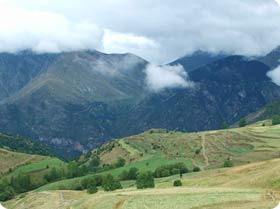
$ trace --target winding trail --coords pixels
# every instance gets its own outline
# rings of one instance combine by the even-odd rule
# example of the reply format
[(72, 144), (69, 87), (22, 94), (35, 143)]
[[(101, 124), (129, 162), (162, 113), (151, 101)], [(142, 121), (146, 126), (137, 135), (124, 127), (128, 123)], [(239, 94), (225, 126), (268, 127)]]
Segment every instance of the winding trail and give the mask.
[(203, 167), (203, 169), (204, 169), (209, 166), (209, 160), (206, 154), (206, 148), (205, 143), (206, 145), (205, 141), (206, 143), (205, 135), (207, 134), (203, 133), (202, 132), (201, 138), (202, 136), (202, 149), (203, 149), (202, 153), (205, 160), (205, 164), (206, 163)]

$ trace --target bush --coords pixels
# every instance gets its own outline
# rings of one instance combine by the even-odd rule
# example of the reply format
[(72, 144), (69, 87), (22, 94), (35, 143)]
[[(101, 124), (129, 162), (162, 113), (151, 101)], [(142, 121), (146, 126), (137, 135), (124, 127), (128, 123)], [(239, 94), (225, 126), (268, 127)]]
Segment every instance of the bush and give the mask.
[(123, 167), (124, 166), (126, 162), (125, 159), (121, 158), (118, 158), (118, 159), (114, 166), (116, 168)]
[(107, 174), (109, 175), (103, 176), (102, 185), (103, 189), (106, 191), (113, 191), (117, 189), (121, 189), (122, 187), (119, 181), (115, 179), (114, 178), (111, 174)]
[(92, 185), (90, 185), (87, 189), (87, 193), (89, 194), (93, 194), (98, 192), (98, 188), (96, 186)]
[(182, 186), (182, 184), (181, 180), (176, 180), (173, 182), (173, 186), (177, 187)]
[(239, 123), (239, 127), (245, 127), (247, 124), (246, 119), (244, 118), (240, 120)]
[(137, 177), (136, 181), (137, 189), (153, 188), (155, 187), (154, 178), (153, 174), (150, 172), (144, 172), (140, 173)]
[(193, 170), (193, 172), (200, 172), (201, 171), (200, 167), (194, 167)]
[(276, 125), (280, 124), (280, 115), (275, 115), (274, 117), (273, 115), (272, 121), (272, 125)]
[(226, 167), (233, 167), (234, 165), (232, 161), (232, 160), (229, 159), (225, 161), (223, 166)]

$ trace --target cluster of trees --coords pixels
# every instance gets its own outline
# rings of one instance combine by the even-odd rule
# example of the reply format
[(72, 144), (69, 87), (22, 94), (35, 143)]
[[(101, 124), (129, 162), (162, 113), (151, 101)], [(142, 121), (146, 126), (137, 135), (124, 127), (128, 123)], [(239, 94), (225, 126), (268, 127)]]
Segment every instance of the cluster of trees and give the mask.
[(154, 177), (153, 173), (148, 171), (149, 172), (141, 172), (137, 175), (136, 182), (137, 189), (154, 188), (155, 186)]
[(0, 147), (5, 148), (3, 147), (7, 148), (7, 147), (13, 151), (22, 152), (22, 153), (37, 154), (49, 156), (53, 156), (53, 154), (50, 150), (50, 149), (43, 145), (43, 144), (33, 141), (32, 140), (17, 136), (11, 136), (7, 134), (1, 134), (0, 137)]
[(34, 184), (31, 180), (31, 179), (29, 175), (21, 174), (21, 173), (14, 177), (13, 175), (10, 179), (5, 178), (1, 180), (0, 185), (0, 201), (5, 201), (12, 198), (17, 194), (29, 191), (37, 187), (39, 185)]
[(109, 170), (116, 168), (122, 167), (124, 166), (126, 162), (123, 158), (119, 158), (116, 163), (112, 164), (106, 164), (102, 166), (100, 165), (101, 163), (100, 159), (98, 156), (94, 156), (90, 159), (88, 164), (79, 165), (79, 163), (75, 161), (69, 162), (66, 168), (52, 168), (44, 177), (44, 179), (48, 182), (52, 182), (63, 179), (67, 179), (84, 176), (90, 173), (94, 173), (101, 172)]
[(139, 170), (137, 168), (133, 167), (133, 168), (128, 169), (130, 170), (125, 170), (117, 177), (121, 180), (136, 180), (137, 176), (139, 172)]
[(274, 117), (273, 115), (272, 121), (272, 125), (276, 125), (280, 124), (280, 115), (275, 115)]
[(156, 178), (165, 177), (173, 175), (180, 174), (188, 173), (189, 171), (185, 164), (183, 163), (175, 163), (177, 164), (173, 164), (161, 166), (155, 169), (154, 175)]
[(105, 176), (98, 175), (86, 178), (81, 181), (81, 187), (82, 189), (86, 189), (89, 194), (92, 194), (97, 192), (98, 191), (98, 187), (100, 186), (106, 191), (113, 191), (117, 189), (121, 189), (122, 187), (120, 181), (112, 176), (113, 175), (109, 174), (107, 175), (103, 175)]

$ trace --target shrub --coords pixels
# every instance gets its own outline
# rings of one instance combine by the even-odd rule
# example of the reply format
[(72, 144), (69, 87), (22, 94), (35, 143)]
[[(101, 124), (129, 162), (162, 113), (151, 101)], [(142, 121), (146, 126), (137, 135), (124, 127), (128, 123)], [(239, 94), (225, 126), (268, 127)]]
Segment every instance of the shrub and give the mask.
[(233, 167), (234, 165), (232, 161), (233, 160), (227, 159), (224, 163), (224, 165), (222, 166), (227, 167)]
[(280, 115), (275, 115), (274, 117), (273, 115), (272, 121), (272, 125), (276, 125), (280, 124)]
[(137, 189), (153, 188), (155, 187), (154, 178), (153, 174), (150, 172), (144, 172), (140, 173), (137, 177), (136, 181)]
[(245, 127), (247, 124), (246, 119), (244, 118), (240, 120), (239, 123), (239, 127)]
[(200, 172), (201, 171), (200, 167), (194, 167), (193, 170), (193, 172)]
[(125, 159), (121, 158), (118, 158), (117, 162), (116, 162), (114, 167), (116, 168), (123, 167), (124, 166), (126, 162)]
[(182, 186), (182, 184), (181, 180), (176, 180), (173, 182), (173, 186), (177, 187)]
[(87, 193), (92, 194), (97, 193), (98, 192), (98, 188), (96, 186), (92, 185), (90, 185), (87, 189)]

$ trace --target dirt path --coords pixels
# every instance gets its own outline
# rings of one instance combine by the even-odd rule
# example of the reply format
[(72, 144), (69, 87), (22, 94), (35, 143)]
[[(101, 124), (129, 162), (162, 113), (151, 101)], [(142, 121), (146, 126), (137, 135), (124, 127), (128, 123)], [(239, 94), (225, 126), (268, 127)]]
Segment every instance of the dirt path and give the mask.
[(206, 148), (205, 144), (206, 140), (205, 137), (205, 133), (204, 133), (201, 135), (202, 139), (202, 153), (205, 160), (205, 165), (203, 166), (203, 170), (204, 169), (209, 166), (209, 160), (206, 154)]
[(122, 199), (119, 201), (114, 205), (114, 209), (123, 209), (124, 204), (125, 202), (128, 198), (129, 197)]

